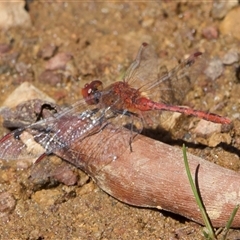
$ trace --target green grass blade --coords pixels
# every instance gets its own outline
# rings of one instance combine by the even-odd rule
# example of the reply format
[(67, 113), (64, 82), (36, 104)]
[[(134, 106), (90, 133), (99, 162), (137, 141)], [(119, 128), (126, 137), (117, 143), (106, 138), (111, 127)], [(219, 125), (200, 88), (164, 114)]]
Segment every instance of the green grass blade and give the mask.
[(231, 226), (235, 216), (238, 210), (240, 205), (238, 203), (235, 208), (233, 210), (227, 223), (224, 230), (223, 240), (226, 239), (228, 232)]
[(190, 170), (187, 157), (186, 148), (184, 143), (183, 146), (183, 155), (185, 167), (189, 181), (190, 184), (195, 198), (202, 216), (204, 223), (208, 231), (208, 238), (212, 239), (216, 239), (215, 234), (210, 221), (201, 200), (196, 187), (193, 180)]

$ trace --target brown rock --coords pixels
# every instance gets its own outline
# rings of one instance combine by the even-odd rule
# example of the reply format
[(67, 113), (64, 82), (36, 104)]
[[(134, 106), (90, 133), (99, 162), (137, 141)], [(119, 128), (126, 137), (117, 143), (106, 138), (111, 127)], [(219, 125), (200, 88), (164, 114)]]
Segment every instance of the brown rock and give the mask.
[(209, 78), (214, 81), (215, 80), (222, 75), (222, 74), (224, 70), (223, 64), (221, 60), (219, 58), (215, 57), (216, 58), (211, 59), (210, 62), (209, 62), (207, 67), (204, 72), (208, 78), (209, 76)]
[(239, 61), (239, 54), (237, 50), (235, 49), (231, 49), (224, 55), (222, 60), (223, 64), (228, 65), (230, 65)]
[(74, 185), (76, 184), (78, 180), (78, 175), (68, 166), (70, 165), (65, 164), (61, 164), (58, 168), (57, 167), (53, 173), (54, 178), (60, 182), (61, 182), (68, 186)]
[(25, 101), (32, 99), (43, 99), (50, 102), (55, 102), (54, 100), (29, 83), (28, 82), (24, 82), (10, 94), (6, 100), (4, 101), (3, 106), (7, 107), (12, 108)]
[(0, 4), (0, 28), (7, 29), (11, 27), (21, 26), (23, 27), (27, 27), (31, 26), (31, 20), (29, 15), (24, 8), (25, 2), (26, 1), (20, 0), (18, 1), (1, 1)]
[(202, 30), (202, 34), (205, 38), (209, 40), (213, 39), (217, 39), (218, 37), (218, 29), (216, 27), (212, 26), (209, 26), (207, 27)]
[(53, 44), (49, 44), (45, 45), (43, 48), (42, 47), (39, 51), (37, 55), (39, 57), (44, 59), (48, 59), (52, 57), (56, 51), (57, 50), (57, 46)]
[(72, 55), (68, 53), (59, 53), (56, 55), (48, 61), (45, 68), (48, 70), (57, 70), (59, 69), (64, 70), (68, 61), (70, 61), (72, 59)]
[(207, 121), (203, 119), (199, 121), (196, 127), (192, 132), (196, 135), (196, 141), (204, 145), (206, 145), (210, 147), (215, 147), (219, 144), (221, 143), (225, 143), (230, 144), (231, 140), (231, 137), (229, 133), (223, 133), (223, 125)]
[(220, 27), (219, 29), (221, 34), (230, 34), (239, 40), (240, 40), (240, 33), (239, 29), (240, 23), (240, 7), (239, 7), (232, 9), (226, 16), (220, 25)]
[(195, 133), (199, 135), (209, 136), (210, 135), (217, 132), (221, 132), (221, 124), (218, 124), (204, 120), (205, 119), (203, 119), (199, 121), (194, 131), (194, 133)]
[(214, 19), (222, 19), (228, 12), (230, 10), (234, 7), (238, 5), (238, 0), (224, 1), (214, 0), (213, 3), (212, 7), (211, 14)]
[(54, 205), (55, 201), (61, 197), (61, 192), (57, 189), (51, 189), (47, 190), (41, 190), (36, 192), (36, 193), (32, 195), (32, 199), (42, 207), (47, 207), (53, 205)]

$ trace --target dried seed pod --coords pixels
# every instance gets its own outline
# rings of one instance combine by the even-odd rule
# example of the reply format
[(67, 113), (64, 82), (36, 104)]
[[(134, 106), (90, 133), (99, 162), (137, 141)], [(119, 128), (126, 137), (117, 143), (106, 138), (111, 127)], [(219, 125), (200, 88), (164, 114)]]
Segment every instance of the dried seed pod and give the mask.
[[(184, 165), (182, 150), (142, 136), (138, 136), (132, 143), (132, 153), (129, 148), (124, 148), (124, 144), (119, 143), (119, 140), (129, 136), (129, 131), (123, 129), (113, 132), (113, 128), (109, 124), (105, 129), (100, 132), (85, 139), (79, 143), (73, 143), (70, 150), (59, 150), (57, 154), (66, 159), (75, 165), (81, 168), (93, 178), (99, 187), (112, 196), (125, 203), (136, 206), (162, 209), (179, 214), (199, 223), (203, 224), (202, 218), (191, 189), (186, 173)], [(235, 172), (216, 165), (191, 154), (188, 154), (188, 159), (192, 175), (197, 183), (200, 191), (201, 197), (214, 227), (221, 227), (225, 225), (228, 220), (233, 209), (240, 201), (240, 193), (239, 189), (240, 175)], [(240, 227), (240, 212), (238, 212), (233, 221), (232, 227)], [(104, 149), (96, 149), (96, 142), (100, 142), (99, 138), (106, 139), (104, 145)], [(119, 158), (107, 153), (114, 152)]]

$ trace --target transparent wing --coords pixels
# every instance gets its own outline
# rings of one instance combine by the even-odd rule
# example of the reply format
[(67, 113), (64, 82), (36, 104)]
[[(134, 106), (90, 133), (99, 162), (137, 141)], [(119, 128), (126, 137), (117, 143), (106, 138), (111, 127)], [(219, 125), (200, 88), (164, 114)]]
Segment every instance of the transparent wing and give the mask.
[(0, 141), (0, 159), (12, 160), (25, 159), (35, 159), (44, 154), (48, 154), (52, 153), (58, 149), (67, 146), (72, 141), (79, 139), (79, 142), (83, 138), (99, 130), (106, 120), (104, 110), (95, 110), (86, 105), (85, 100), (81, 100), (71, 107), (63, 110), (51, 116), (26, 126), (19, 128), (3, 137)]
[[(21, 140), (17, 140), (14, 135), (14, 133), (9, 133), (0, 140), (0, 159), (6, 160), (25, 159), (30, 159), (39, 157), (41, 154), (42, 153), (37, 154), (34, 156), (29, 156), (27, 149), (25, 145)], [(44, 153), (43, 151), (42, 154)]]
[(158, 77), (159, 73), (158, 69), (159, 65), (159, 60), (153, 48), (144, 42), (139, 49), (136, 58), (127, 70), (124, 77), (124, 81), (127, 81), (129, 84), (137, 89), (140, 87), (138, 86), (144, 87), (150, 84), (150, 82), (156, 81)]
[(100, 131), (96, 134), (90, 136), (79, 141), (74, 141), (68, 146), (64, 148), (58, 149), (55, 154), (68, 161), (74, 165), (82, 169), (89, 174), (94, 173), (94, 176), (103, 168), (109, 164), (113, 161), (117, 161), (119, 156), (126, 151), (131, 152), (131, 140), (136, 136), (130, 131), (124, 128), (118, 128), (111, 124), (107, 124), (102, 131)]
[(143, 43), (140, 48), (137, 55), (135, 60), (130, 66), (126, 72), (124, 79), (126, 81), (132, 86), (140, 90), (153, 100), (159, 102), (171, 104), (180, 104), (184, 98), (186, 93), (190, 90), (191, 86), (191, 71), (189, 71), (190, 67), (194, 63), (196, 59), (201, 53), (198, 52), (192, 55), (187, 59), (184, 60), (178, 65), (174, 68), (168, 71), (166, 67), (161, 65), (161, 63), (153, 48), (147, 44)]
[[(26, 126), (19, 128), (3, 137), (0, 141), (0, 159), (10, 160), (31, 159), (35, 160), (44, 154), (56, 153), (71, 148), (72, 143), (77, 143), (82, 144), (83, 140), (101, 131), (105, 126), (109, 124), (113, 125), (115, 129), (120, 129), (124, 126), (129, 128), (133, 139), (135, 129), (133, 126), (137, 127), (141, 132), (142, 127), (140, 118), (122, 113), (116, 113), (112, 111), (111, 107), (105, 108), (98, 108), (95, 106), (90, 106), (85, 103), (85, 100), (81, 100), (72, 106), (72, 107), (65, 109), (46, 118)], [(129, 138), (126, 147), (131, 143), (131, 138)], [(103, 139), (97, 144), (102, 145)], [(103, 143), (103, 147), (106, 148), (106, 147)]]

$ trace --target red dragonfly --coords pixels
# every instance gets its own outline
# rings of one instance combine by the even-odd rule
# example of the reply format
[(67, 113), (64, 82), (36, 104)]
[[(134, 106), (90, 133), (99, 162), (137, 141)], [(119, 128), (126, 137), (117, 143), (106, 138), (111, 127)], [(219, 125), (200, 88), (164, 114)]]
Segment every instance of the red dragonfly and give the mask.
[[(188, 81), (185, 74), (201, 53), (197, 52), (168, 72), (165, 67), (159, 68), (159, 60), (151, 47), (147, 43), (142, 43), (135, 60), (128, 69), (122, 81), (115, 82), (104, 89), (101, 81), (96, 80), (86, 85), (82, 90), (83, 99), (74, 104), (72, 107), (58, 111), (47, 118), (43, 117), (39, 120), (31, 124), (22, 126), (14, 131), (8, 134), (0, 140), (0, 159), (22, 159), (31, 157), (36, 158), (48, 154), (61, 152), (62, 157), (64, 150), (68, 151), (71, 147), (73, 143), (85, 141), (87, 137), (96, 133), (100, 133), (103, 128), (109, 124), (114, 124), (116, 131), (124, 126), (130, 128), (131, 132), (130, 137), (127, 142), (129, 144), (133, 140), (134, 132), (140, 133), (144, 125), (150, 123), (147, 112), (152, 114), (167, 111), (178, 112), (194, 116), (217, 123), (226, 124), (232, 122), (227, 118), (211, 113), (196, 110), (189, 108), (169, 104), (169, 101), (173, 103), (183, 97), (181, 90), (189, 87), (186, 85), (182, 84), (183, 80)], [(104, 139), (100, 139), (96, 144), (96, 153), (101, 148), (114, 159), (116, 156), (108, 151), (104, 145)], [(30, 142), (36, 142), (40, 147), (39, 152), (31, 146)], [(74, 158), (80, 158), (82, 153), (75, 153)], [(151, 93), (148, 98), (149, 91)]]

